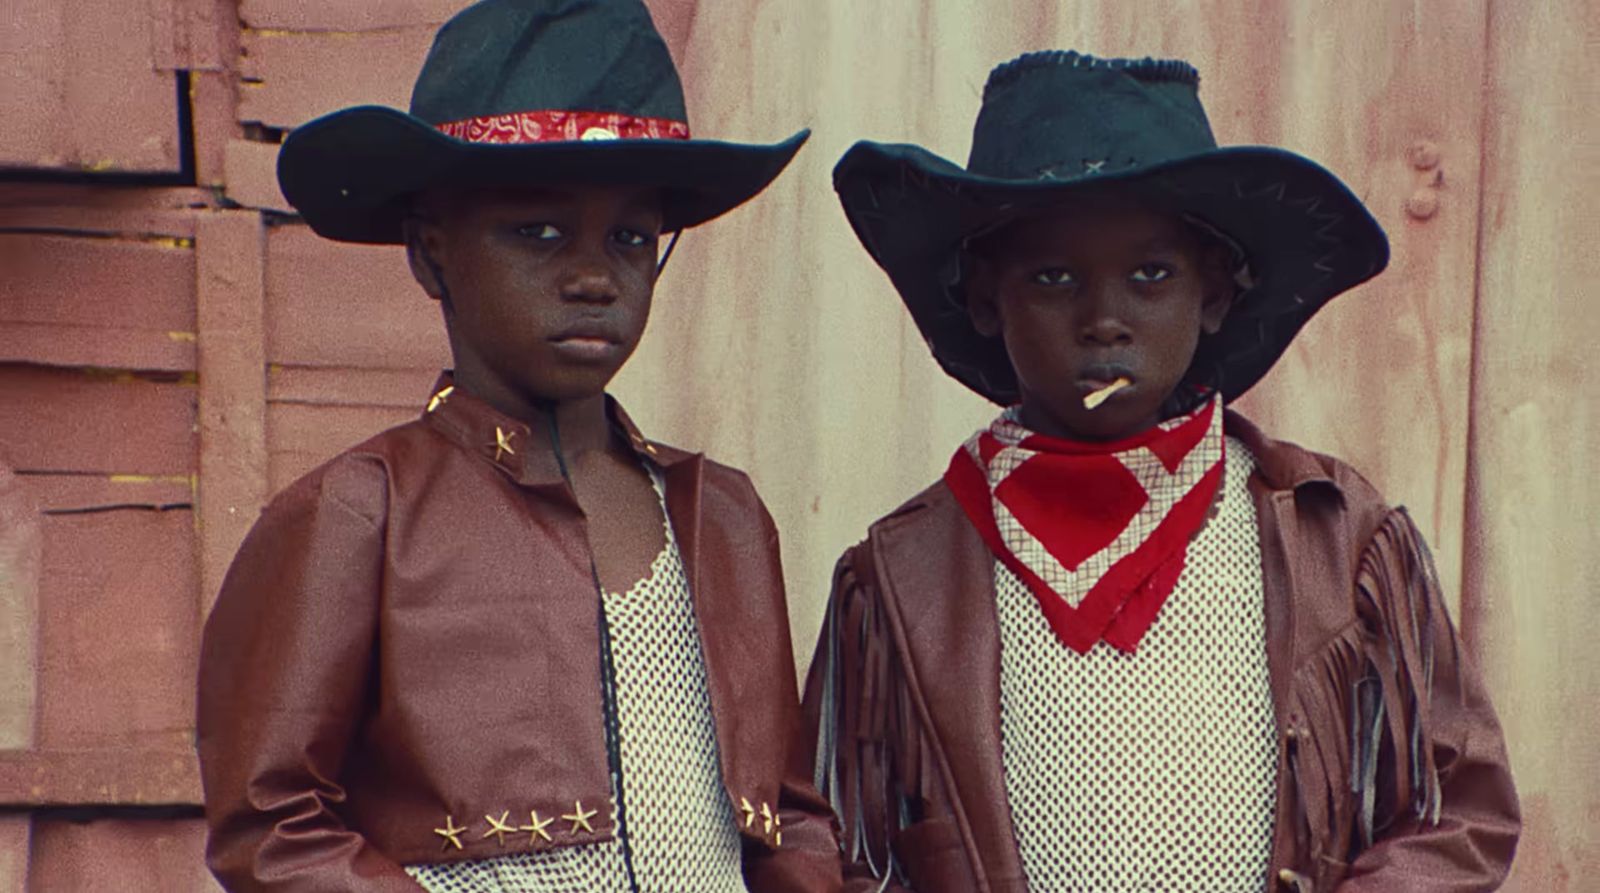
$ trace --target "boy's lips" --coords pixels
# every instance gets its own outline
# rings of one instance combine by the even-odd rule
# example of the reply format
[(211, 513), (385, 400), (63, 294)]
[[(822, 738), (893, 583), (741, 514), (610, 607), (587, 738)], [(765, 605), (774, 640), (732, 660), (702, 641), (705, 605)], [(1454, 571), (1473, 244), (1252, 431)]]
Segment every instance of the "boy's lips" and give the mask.
[(1085, 391), (1091, 392), (1103, 389), (1119, 379), (1125, 379), (1131, 384), (1137, 380), (1131, 369), (1123, 364), (1096, 364), (1083, 369), (1075, 383)]
[(583, 320), (568, 326), (548, 339), (559, 351), (575, 359), (588, 360), (603, 360), (609, 358), (620, 346), (623, 340), (620, 332), (612, 325), (602, 320)]

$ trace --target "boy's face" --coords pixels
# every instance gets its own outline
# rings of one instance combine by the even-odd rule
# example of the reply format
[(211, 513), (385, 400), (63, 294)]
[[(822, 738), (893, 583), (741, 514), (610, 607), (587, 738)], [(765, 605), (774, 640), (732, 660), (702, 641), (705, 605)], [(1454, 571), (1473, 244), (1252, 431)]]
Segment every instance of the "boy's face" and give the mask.
[(646, 325), (653, 291), (661, 216), (659, 195), (652, 189), (588, 187), (487, 189), (423, 196), (408, 235), (408, 253), (414, 275), (432, 297), (446, 299), (445, 310), (457, 380), (495, 404), (506, 402), (519, 407), (538, 401), (564, 401), (600, 394), (636, 347)]
[[(1222, 248), (1203, 245), (1197, 232), (1174, 217), (1125, 202), (1101, 200), (1018, 221), (983, 239), (975, 251), (975, 270), (967, 290), (969, 314), (980, 333), (1002, 338), (1021, 387), (1021, 422), (1036, 432), (1070, 439), (1108, 441), (1138, 434), (1161, 422), (1161, 407), (1191, 365), (1201, 331), (1216, 333), (1232, 299), (1233, 284)], [(1132, 382), (1094, 410), (1085, 409), (1082, 398), (1124, 376)]]

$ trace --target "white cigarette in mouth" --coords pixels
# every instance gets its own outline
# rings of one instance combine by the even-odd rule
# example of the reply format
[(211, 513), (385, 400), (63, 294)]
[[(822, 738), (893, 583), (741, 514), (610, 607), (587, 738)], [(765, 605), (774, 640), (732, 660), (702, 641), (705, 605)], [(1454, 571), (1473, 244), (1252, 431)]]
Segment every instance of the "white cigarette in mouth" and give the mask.
[(1088, 410), (1094, 410), (1117, 392), (1132, 384), (1131, 380), (1126, 377), (1119, 377), (1111, 383), (1083, 397), (1083, 406)]

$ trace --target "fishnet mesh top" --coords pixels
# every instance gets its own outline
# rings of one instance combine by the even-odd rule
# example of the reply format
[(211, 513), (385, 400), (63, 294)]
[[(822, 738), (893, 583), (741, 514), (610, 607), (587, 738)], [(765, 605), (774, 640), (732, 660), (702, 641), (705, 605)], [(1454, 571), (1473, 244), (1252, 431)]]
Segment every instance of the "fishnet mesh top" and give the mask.
[(1219, 510), (1190, 545), (1181, 577), (1154, 624), (1131, 656), (1101, 642), (1081, 656), (1056, 640), (1027, 585), (997, 560), (995, 567), (1001, 642), (1001, 724), (1006, 790), (1029, 889), (1041, 891), (1262, 891), (1265, 885), (1273, 829), (1277, 751), (1265, 645), (1261, 559), (1255, 508), (1245, 485), (1255, 462), (1241, 442), (1228, 438)]
[[(640, 893), (691, 891), (711, 893), (744, 893), (740, 842), (733, 807), (724, 790), (705, 667), (691, 596), (672, 529), (667, 523), (665, 547), (653, 562), (649, 575), (625, 593), (605, 593), (604, 606), (613, 649), (628, 839)], [(449, 864), (406, 866), (406, 871), (431, 893), (620, 893), (629, 889), (620, 844), (614, 841)], [(658, 471), (650, 471), (665, 513), (663, 490)]]

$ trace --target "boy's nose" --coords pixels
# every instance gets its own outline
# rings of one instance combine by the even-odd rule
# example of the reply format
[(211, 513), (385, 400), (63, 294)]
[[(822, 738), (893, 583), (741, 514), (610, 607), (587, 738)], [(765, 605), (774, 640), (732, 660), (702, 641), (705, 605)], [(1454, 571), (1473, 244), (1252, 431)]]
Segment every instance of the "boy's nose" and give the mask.
[(1116, 296), (1103, 293), (1086, 295), (1079, 336), (1082, 343), (1107, 346), (1123, 345), (1131, 342), (1131, 331), (1124, 321)]
[(619, 295), (616, 279), (611, 270), (600, 258), (584, 258), (578, 260), (567, 272), (562, 281), (560, 293), (565, 300), (609, 303), (615, 301)]

